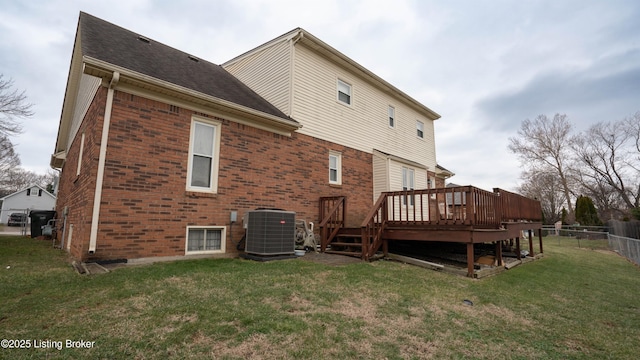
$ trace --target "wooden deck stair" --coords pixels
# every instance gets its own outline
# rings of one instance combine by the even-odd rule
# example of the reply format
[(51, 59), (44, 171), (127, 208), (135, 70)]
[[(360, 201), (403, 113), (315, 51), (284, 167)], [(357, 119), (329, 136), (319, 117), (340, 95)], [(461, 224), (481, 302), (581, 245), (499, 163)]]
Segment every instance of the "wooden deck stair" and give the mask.
[(361, 230), (358, 228), (341, 228), (331, 243), (330, 243), (325, 251), (326, 253), (352, 256), (362, 258), (362, 239)]

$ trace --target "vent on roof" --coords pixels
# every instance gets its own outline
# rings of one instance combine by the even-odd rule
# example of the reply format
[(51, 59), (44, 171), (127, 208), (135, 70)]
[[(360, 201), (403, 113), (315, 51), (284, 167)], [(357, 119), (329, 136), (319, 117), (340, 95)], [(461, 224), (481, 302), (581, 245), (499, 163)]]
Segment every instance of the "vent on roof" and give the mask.
[(143, 42), (148, 44), (150, 43), (150, 39), (147, 38), (143, 36), (139, 35), (138, 37), (138, 41), (139, 40)]
[(192, 55), (190, 55), (188, 56), (190, 60), (197, 62), (199, 62), (199, 59), (196, 57)]

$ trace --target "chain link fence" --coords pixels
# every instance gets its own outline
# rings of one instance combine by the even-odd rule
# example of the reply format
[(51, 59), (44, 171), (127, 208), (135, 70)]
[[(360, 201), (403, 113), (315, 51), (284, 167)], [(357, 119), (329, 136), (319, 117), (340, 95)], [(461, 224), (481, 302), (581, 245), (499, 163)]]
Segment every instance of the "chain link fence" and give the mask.
[(613, 235), (609, 234), (608, 239), (610, 249), (624, 256), (635, 264), (640, 265), (640, 240), (631, 238)]
[(552, 226), (543, 226), (542, 230), (543, 236), (558, 236), (558, 242), (562, 241), (562, 237), (576, 239), (579, 247), (602, 248), (607, 248), (618, 253), (636, 264), (640, 266), (640, 239), (633, 238), (615, 235), (607, 231), (608, 227), (587, 227), (571, 226), (560, 229), (556, 229)]

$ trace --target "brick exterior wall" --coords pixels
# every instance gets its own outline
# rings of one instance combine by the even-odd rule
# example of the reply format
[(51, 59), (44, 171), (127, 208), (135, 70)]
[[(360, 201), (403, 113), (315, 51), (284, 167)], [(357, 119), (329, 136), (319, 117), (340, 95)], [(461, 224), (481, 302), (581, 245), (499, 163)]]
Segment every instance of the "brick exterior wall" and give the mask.
[(427, 174), (428, 178), (435, 178), (435, 186), (433, 187), (440, 188), (444, 188), (445, 186), (445, 179), (437, 176), (434, 172), (428, 171), (427, 170)]
[[(88, 254), (89, 238), (100, 142), (107, 89), (100, 88), (78, 133), (86, 132), (81, 175), (76, 177), (80, 134), (74, 139), (61, 175), (58, 198), (58, 215), (68, 206), (67, 231), (73, 223), (72, 256), (80, 260), (128, 259), (161, 256), (185, 255), (186, 226), (227, 226), (226, 253), (236, 252), (236, 243), (244, 234), (241, 219), (245, 212), (261, 207), (282, 209), (297, 212), (297, 218), (318, 223), (319, 201), (320, 196), (346, 195), (348, 204), (348, 226), (358, 226), (372, 205), (372, 155), (297, 133), (287, 137), (230, 121), (225, 118), (196, 114), (201, 117), (208, 117), (221, 123), (220, 160), (217, 195), (186, 191), (190, 129), (193, 112), (119, 91), (115, 93), (110, 127), (96, 253), (90, 258)], [(342, 152), (342, 186), (330, 185), (328, 181), (328, 158), (330, 150)], [(229, 232), (230, 211), (238, 211), (238, 221)]]
[[(94, 198), (93, 195), (95, 188), (102, 130), (106, 100), (106, 88), (101, 87), (98, 91), (85, 116), (67, 154), (66, 160), (60, 176), (57, 196), (56, 209), (58, 218), (58, 224), (62, 224), (62, 228), (57, 232), (58, 240), (64, 242), (64, 248), (69, 248), (70, 253), (80, 260), (82, 255), (88, 252), (88, 241), (90, 232)], [(80, 174), (77, 176), (78, 161), (81, 139), (83, 132), (85, 135)], [(63, 222), (65, 207), (67, 211), (67, 222)], [(71, 243), (69, 237), (72, 232)]]

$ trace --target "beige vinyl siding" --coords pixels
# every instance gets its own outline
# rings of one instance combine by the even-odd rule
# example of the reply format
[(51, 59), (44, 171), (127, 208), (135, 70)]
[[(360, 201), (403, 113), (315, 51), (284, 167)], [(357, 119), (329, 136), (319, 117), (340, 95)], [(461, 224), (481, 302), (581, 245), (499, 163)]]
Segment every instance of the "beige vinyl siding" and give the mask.
[(373, 161), (373, 199), (374, 203), (378, 200), (380, 193), (390, 190), (389, 184), (389, 180), (388, 165), (389, 161), (386, 157), (374, 152)]
[[(334, 142), (370, 153), (374, 148), (427, 166), (431, 169), (435, 169), (435, 145), (433, 139), (433, 121), (413, 109), (397, 98), (380, 90), (369, 82), (349, 72), (304, 45), (297, 44), (295, 48), (293, 118), (300, 122), (304, 127), (298, 131), (307, 135)], [(338, 79), (352, 85), (352, 102), (350, 107), (337, 100), (337, 83)], [(388, 128), (388, 110), (389, 104), (395, 108), (396, 116), (396, 128)], [(419, 139), (416, 135), (416, 119), (425, 123), (425, 139)]]
[(238, 60), (226, 66), (225, 69), (242, 81), (260, 95), (286, 114), (290, 116), (290, 82), (291, 46), (289, 41), (282, 41)]
[[(72, 121), (69, 132), (69, 139), (74, 139), (75, 136), (97, 91), (101, 84), (101, 78), (95, 77), (89, 75), (83, 74), (81, 78), (79, 88), (75, 102), (74, 112)], [(68, 151), (72, 143), (71, 141), (68, 141), (66, 151)]]

